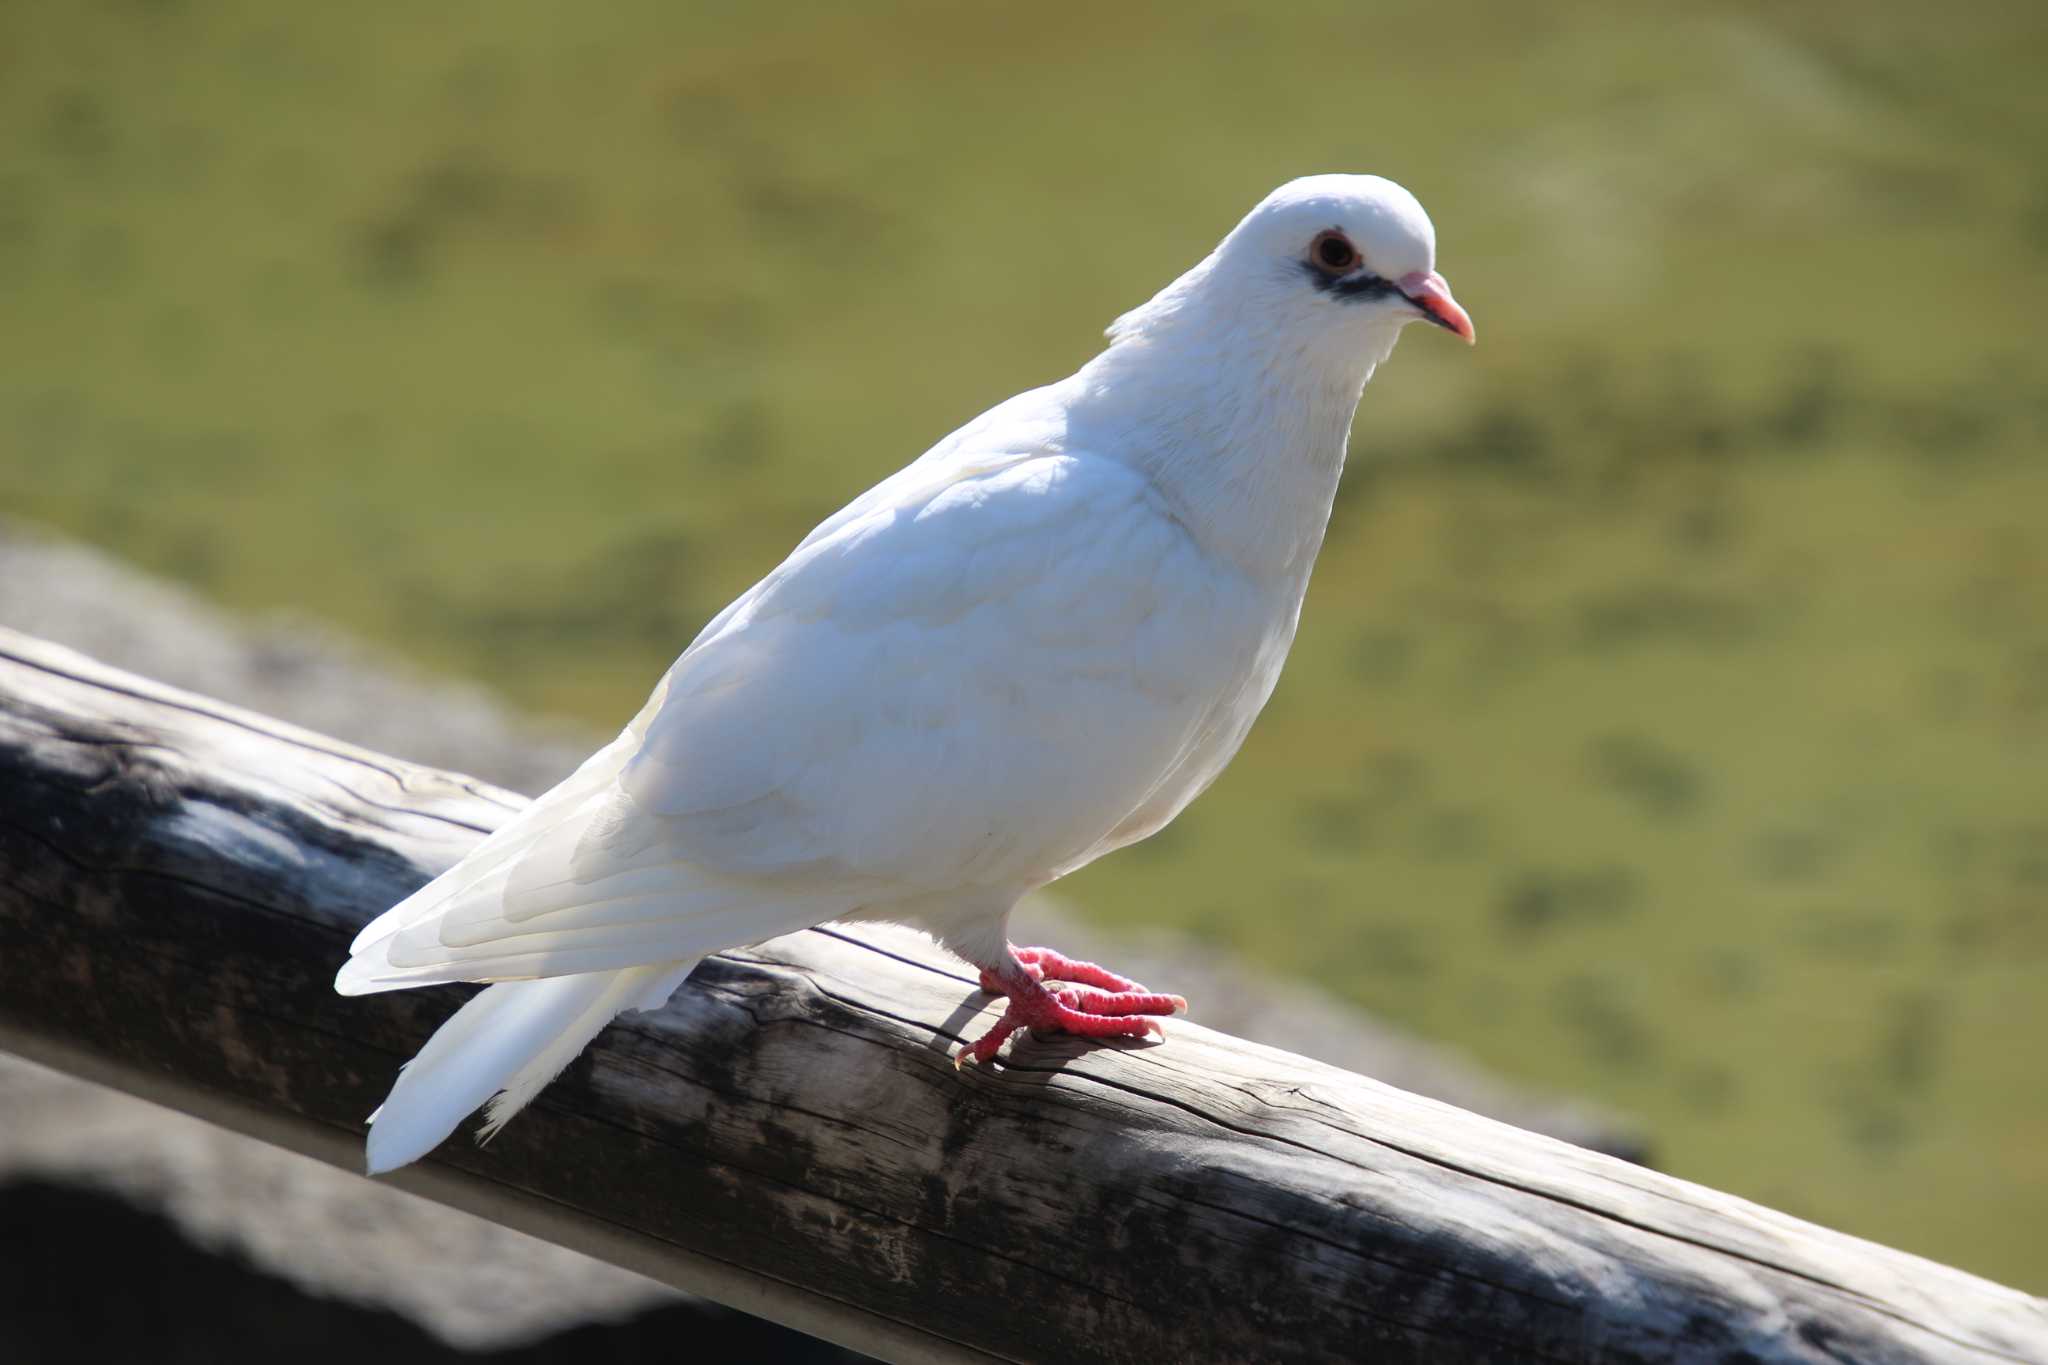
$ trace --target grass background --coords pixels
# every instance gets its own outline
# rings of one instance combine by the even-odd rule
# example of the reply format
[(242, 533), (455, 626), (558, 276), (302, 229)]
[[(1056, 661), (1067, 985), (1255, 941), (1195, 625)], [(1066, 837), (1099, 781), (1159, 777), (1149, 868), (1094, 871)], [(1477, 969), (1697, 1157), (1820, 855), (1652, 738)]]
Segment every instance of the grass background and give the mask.
[(2048, 366), (2038, 351), (2048, 276), (2048, 12), (2037, 4), (1349, 5), (710, 5), (15, 3), (0, 8), (0, 509), (76, 533), (239, 607), (304, 610), (542, 709), (616, 725), (698, 625), (832, 508), (986, 405), (1083, 361), (1105, 323), (1190, 263), (1275, 182), (1306, 171), (1370, 168), (1408, 183), (1438, 220), (1442, 266), (1479, 323), (1477, 351), (1417, 332), (1367, 393), (1345, 491), (1288, 676), (1232, 773), (1169, 832), (1064, 884), (1089, 914), (1186, 927), (1467, 1049), (1500, 1070), (1642, 1114), (1668, 1169), (2042, 1292), (2048, 1284), (2048, 592)]

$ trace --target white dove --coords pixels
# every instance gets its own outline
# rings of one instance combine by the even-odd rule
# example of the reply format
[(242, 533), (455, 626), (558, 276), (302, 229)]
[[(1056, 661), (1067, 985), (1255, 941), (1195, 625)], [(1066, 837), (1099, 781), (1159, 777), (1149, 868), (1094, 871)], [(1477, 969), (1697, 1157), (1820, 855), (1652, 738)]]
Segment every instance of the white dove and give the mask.
[(452, 1016), (408, 1065), (371, 1123), (367, 1165), (379, 1173), (421, 1157), (492, 1096), (484, 1136), (500, 1128), (622, 1011), (659, 1008), (703, 955), (834, 920), (886, 920), (922, 928), (980, 970), (983, 989), (1009, 998), (1003, 1019), (959, 1057), (986, 1063), (1018, 1028), (1137, 1038), (1186, 1005), (1095, 966), (1007, 943), (1008, 916), (1023, 895), (1164, 827), (1222, 772), (1272, 692), (1294, 635), (1364, 385), (1409, 321), (1427, 319), (1471, 342), (1474, 327), (1434, 267), (1434, 227), (1411, 193), (1378, 176), (1320, 175), (1286, 183), (1253, 209), (1209, 256), (1109, 329), (1110, 346), (1071, 377), (1002, 402), (827, 519), (777, 568), (718, 615), (680, 656), (621, 735), (458, 863), (364, 929), (335, 985), (349, 995), (448, 982), (496, 982)]

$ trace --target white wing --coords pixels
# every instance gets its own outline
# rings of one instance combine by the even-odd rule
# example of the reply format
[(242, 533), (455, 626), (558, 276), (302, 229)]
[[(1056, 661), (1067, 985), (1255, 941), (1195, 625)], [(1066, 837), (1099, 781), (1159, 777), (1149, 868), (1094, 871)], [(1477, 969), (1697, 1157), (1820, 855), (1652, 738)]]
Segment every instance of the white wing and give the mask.
[(1243, 614), (1238, 580), (1219, 577), (1138, 476), (1116, 462), (1066, 455), (1026, 458), (957, 476), (869, 510), (805, 546), (671, 673), (668, 697), (618, 782), (642, 829), (721, 872), (829, 875), (887, 882), (914, 892), (1001, 884), (1040, 874), (1099, 839), (1139, 802), (1168, 768), (1216, 689), (1219, 622)]
[(1245, 670), (1251, 589), (1209, 563), (1140, 477), (1117, 462), (1077, 454), (924, 459), (824, 524), (781, 566), (705, 629), (621, 738), (443, 877), (366, 929), (340, 985), (368, 991), (438, 980), (542, 976), (688, 958), (896, 901), (957, 889), (1027, 889), (1072, 863), (1145, 802), (1198, 738), (1227, 679)]

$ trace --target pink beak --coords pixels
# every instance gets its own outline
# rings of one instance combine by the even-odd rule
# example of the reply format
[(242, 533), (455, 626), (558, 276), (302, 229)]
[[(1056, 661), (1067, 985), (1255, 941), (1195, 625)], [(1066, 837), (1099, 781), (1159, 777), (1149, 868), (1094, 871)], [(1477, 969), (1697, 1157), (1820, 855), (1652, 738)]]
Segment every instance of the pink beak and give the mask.
[(1455, 300), (1444, 277), (1434, 271), (1409, 273), (1395, 282), (1403, 294), (1426, 318), (1452, 332), (1469, 344), (1475, 343), (1475, 330), (1469, 315)]

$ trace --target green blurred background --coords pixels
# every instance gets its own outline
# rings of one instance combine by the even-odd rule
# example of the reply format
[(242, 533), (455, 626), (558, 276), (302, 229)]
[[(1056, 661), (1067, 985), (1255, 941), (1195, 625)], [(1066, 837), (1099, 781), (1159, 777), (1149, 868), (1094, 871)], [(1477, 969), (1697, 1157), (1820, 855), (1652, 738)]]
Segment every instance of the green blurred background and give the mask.
[(698, 625), (831, 509), (981, 408), (1085, 360), (1105, 323), (1190, 264), (1274, 183), (1306, 171), (1375, 170), (1415, 189), (1439, 224), (1441, 264), (1479, 324), (1477, 351), (1417, 330), (1367, 394), (1346, 486), (1288, 677), (1231, 774), (1168, 833), (1063, 884), (1089, 915), (1187, 928), (1468, 1050), (1500, 1071), (1643, 1115), (1667, 1169), (2035, 1290), (2048, 1290), (2048, 535), (2048, 80), (2048, 7), (2035, 4), (1349, 5), (348, 5), (17, 0), (0, 8), (0, 509), (86, 538), (240, 608), (301, 608), (535, 708), (616, 726)]

